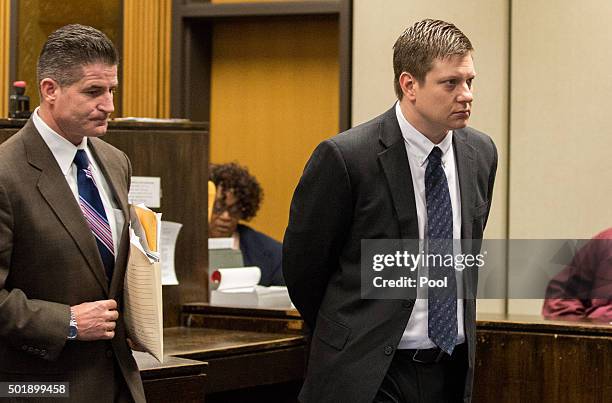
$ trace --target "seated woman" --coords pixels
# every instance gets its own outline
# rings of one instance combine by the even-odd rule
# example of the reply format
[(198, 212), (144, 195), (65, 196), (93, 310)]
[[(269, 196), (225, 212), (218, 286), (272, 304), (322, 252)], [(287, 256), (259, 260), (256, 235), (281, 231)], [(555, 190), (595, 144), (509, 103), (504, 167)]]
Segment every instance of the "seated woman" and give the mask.
[(211, 164), (209, 171), (209, 180), (215, 184), (217, 191), (209, 226), (209, 234), (210, 238), (229, 237), (234, 237), (234, 249), (240, 249), (243, 255), (245, 266), (258, 266), (261, 270), (261, 279), (259, 284), (264, 286), (277, 285), (285, 285), (282, 275), (282, 247), (281, 243), (245, 225), (239, 223), (239, 221), (248, 221), (255, 216), (260, 206), (263, 196), (263, 191), (256, 178), (249, 174), (247, 169), (235, 163)]

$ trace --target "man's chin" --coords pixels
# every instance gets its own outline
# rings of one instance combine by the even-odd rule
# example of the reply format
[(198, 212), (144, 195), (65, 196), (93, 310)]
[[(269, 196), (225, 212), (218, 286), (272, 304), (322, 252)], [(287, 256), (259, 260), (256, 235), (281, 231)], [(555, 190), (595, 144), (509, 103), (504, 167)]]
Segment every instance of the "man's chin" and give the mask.
[(461, 129), (467, 127), (468, 123), (468, 119), (460, 119), (462, 120), (457, 120), (453, 122), (452, 128), (455, 129)]
[(99, 137), (103, 136), (107, 133), (108, 125), (106, 124), (104, 125), (97, 126), (88, 132), (87, 138), (88, 137)]

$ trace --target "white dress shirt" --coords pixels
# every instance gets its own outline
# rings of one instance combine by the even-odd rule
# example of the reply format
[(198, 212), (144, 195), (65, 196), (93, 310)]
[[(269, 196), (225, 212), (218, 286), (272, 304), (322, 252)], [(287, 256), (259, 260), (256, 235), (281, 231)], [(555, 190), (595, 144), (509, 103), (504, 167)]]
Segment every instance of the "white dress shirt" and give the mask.
[(123, 228), (124, 220), (123, 214), (119, 207), (118, 203), (111, 196), (112, 192), (107, 181), (99, 167), (88, 146), (87, 137), (84, 137), (82, 143), (76, 146), (60, 135), (48, 126), (38, 114), (38, 106), (33, 113), (33, 123), (55, 158), (78, 204), (79, 201), (77, 174), (77, 166), (73, 163), (77, 150), (84, 149), (92, 167), (92, 172), (94, 176), (111, 230), (116, 259), (119, 239), (118, 230)]
[[(434, 146), (438, 146), (442, 152), (442, 164), (448, 183), (452, 209), (453, 223), (453, 239), (461, 239), (461, 210), (460, 189), (452, 142), (453, 131), (449, 131), (445, 138), (438, 144), (433, 143), (410, 124), (403, 115), (398, 101), (395, 108), (396, 114), (405, 144), (411, 173), (415, 197), (419, 235), (419, 239), (424, 239), (427, 232), (427, 216), (425, 186), (425, 173), (428, 162), (428, 157)], [(424, 349), (437, 347), (428, 337), (428, 300), (423, 293), (427, 290), (418, 290), (416, 301), (406, 328), (398, 346), (399, 349)], [(463, 310), (463, 300), (458, 298), (457, 305), (458, 336), (457, 345), (465, 341)], [(461, 277), (457, 272), (457, 291), (461, 296)]]

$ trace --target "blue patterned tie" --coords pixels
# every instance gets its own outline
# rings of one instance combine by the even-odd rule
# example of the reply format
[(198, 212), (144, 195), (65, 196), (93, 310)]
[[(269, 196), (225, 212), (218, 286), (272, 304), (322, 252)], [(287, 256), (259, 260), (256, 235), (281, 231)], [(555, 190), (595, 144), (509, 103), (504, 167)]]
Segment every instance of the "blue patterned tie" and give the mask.
[[(425, 186), (427, 213), (427, 242), (429, 255), (453, 255), (453, 225), (452, 208), (447, 179), (441, 163), (442, 152), (439, 147), (434, 147), (429, 156), (425, 174)], [(456, 343), (457, 333), (457, 299), (455, 272), (453, 266), (438, 265), (439, 259), (433, 259), (435, 264), (429, 266), (429, 280), (435, 280), (448, 279), (447, 287), (430, 287), (428, 291), (428, 337), (441, 349), (451, 355)]]
[(74, 162), (77, 167), (77, 178), (79, 197), (79, 204), (87, 222), (95, 238), (104, 265), (108, 280), (112, 279), (115, 258), (112, 234), (111, 230), (98, 189), (91, 171), (91, 167), (85, 150), (78, 150), (75, 157)]

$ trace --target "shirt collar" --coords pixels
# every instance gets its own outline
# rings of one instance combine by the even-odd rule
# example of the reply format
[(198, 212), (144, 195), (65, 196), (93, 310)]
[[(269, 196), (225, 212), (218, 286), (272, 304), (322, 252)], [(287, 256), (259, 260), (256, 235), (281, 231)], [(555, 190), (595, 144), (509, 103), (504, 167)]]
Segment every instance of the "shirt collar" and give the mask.
[(65, 176), (69, 174), (73, 162), (78, 149), (83, 149), (87, 150), (87, 137), (84, 137), (82, 143), (76, 146), (50, 128), (38, 114), (39, 108), (38, 106), (33, 113), (33, 122), (37, 130), (51, 151), (59, 166), (61, 171)]
[(442, 150), (442, 162), (444, 163), (452, 144), (452, 138), (453, 132), (449, 131), (443, 140), (439, 144), (435, 144), (429, 140), (426, 136), (421, 133), (412, 125), (407, 121), (402, 112), (398, 100), (395, 107), (396, 115), (404, 140), (408, 146), (407, 149), (413, 156), (417, 158), (418, 163), (421, 167), (426, 162), (429, 155), (434, 147), (437, 146)]

